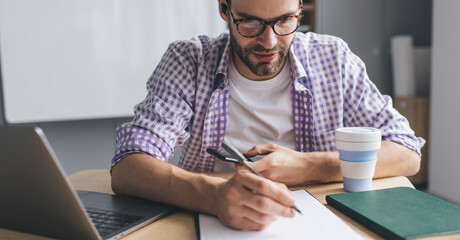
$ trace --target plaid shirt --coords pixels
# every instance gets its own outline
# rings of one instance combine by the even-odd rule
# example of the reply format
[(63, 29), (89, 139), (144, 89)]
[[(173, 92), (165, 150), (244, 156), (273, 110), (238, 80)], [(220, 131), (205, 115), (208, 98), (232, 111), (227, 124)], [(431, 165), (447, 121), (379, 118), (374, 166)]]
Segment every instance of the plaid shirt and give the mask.
[[(144, 153), (165, 161), (170, 159), (175, 149), (183, 146), (179, 166), (189, 171), (213, 171), (215, 158), (206, 152), (206, 148), (220, 149), (225, 135), (229, 94), (227, 72), (231, 51), (228, 31), (216, 37), (200, 36), (187, 41), (179, 41), (171, 44), (147, 83), (148, 94), (145, 100), (135, 106), (135, 116), (132, 122), (121, 125), (117, 130), (117, 141), (115, 155), (112, 161), (112, 167), (122, 158), (132, 153)], [(349, 126), (365, 126), (379, 128), (382, 133), (382, 140), (389, 140), (403, 145), (419, 153), (425, 141), (414, 136), (407, 120), (394, 109), (390, 97), (382, 95), (368, 77), (364, 64), (361, 59), (352, 53), (345, 42), (335, 37), (310, 33), (305, 34), (295, 33), (295, 37), (288, 60), (291, 61), (293, 107), (296, 150), (302, 152), (323, 151), (334, 151), (334, 129)]]

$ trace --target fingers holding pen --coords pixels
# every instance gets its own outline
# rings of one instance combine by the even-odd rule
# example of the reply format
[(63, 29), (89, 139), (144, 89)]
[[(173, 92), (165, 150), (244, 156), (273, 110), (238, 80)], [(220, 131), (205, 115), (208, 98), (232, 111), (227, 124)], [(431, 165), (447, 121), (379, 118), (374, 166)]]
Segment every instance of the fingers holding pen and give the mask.
[(261, 230), (267, 226), (279, 216), (288, 217), (294, 217), (294, 212), (290, 207), (294, 202), (294, 195), (284, 186), (258, 176), (246, 170), (240, 170), (231, 179), (218, 190), (219, 196), (217, 210), (219, 219), (224, 223), (234, 228), (249, 230)]
[(303, 153), (281, 146), (274, 144), (268, 144), (264, 145), (257, 145), (244, 154), (249, 157), (260, 155), (264, 156), (250, 165), (265, 177), (273, 181), (280, 182), (290, 186), (301, 184), (309, 180), (305, 173), (314, 168), (315, 163), (311, 161), (310, 155)]
[[(277, 153), (280, 149), (284, 148), (280, 146), (275, 144), (266, 144), (264, 145), (256, 145), (247, 152), (243, 154), (248, 157), (260, 156), (262, 157), (258, 160), (264, 160), (262, 161), (255, 161), (252, 165), (257, 171), (261, 172), (282, 166), (282, 161), (278, 161), (280, 160), (275, 156), (272, 155)], [(269, 179), (274, 180), (276, 179), (269, 178)]]
[[(245, 188), (249, 189), (258, 194), (251, 197), (256, 198), (249, 204), (253, 204), (249, 207), (252, 207), (258, 209), (261, 211), (267, 206), (278, 205), (285, 207), (289, 207), (293, 205), (295, 201), (293, 193), (289, 191), (287, 187), (283, 184), (280, 184), (261, 177), (256, 176), (248, 171), (244, 170), (241, 170), (234, 176), (244, 178), (243, 184)], [(266, 198), (260, 198), (256, 195), (261, 195)]]
[(256, 145), (251, 148), (245, 155), (249, 156), (262, 155), (266, 155), (278, 150), (281, 146), (274, 144), (266, 144), (262, 145)]

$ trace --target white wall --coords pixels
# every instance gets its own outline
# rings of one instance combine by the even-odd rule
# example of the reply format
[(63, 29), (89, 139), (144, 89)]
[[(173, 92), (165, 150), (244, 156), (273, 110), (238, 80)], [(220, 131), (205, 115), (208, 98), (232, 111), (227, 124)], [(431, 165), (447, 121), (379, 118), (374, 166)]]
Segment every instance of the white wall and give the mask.
[(458, 151), (460, 142), (460, 109), (459, 105), (460, 75), (460, 26), (460, 15), (457, 13), (460, 8), (460, 1), (456, 0), (434, 0), (433, 24), (432, 79), (431, 100), (431, 124), (430, 137), (431, 141), (429, 142), (430, 152), (429, 180), (428, 191), (433, 194), (439, 196), (455, 203), (460, 204), (460, 155)]
[[(143, 53), (150, 61), (147, 65), (147, 69), (137, 77), (122, 77), (122, 81), (129, 82), (137, 82), (141, 92), (145, 92), (145, 84), (148, 78), (153, 71), (156, 63), (152, 59), (159, 60), (170, 41), (187, 38), (192, 35), (203, 34), (218, 34), (226, 28), (226, 23), (219, 18), (217, 1), (203, 0), (199, 1), (193, 0), (160, 1), (138, 0), (120, 1), (110, 0), (86, 1), (73, 0), (59, 5), (63, 1), (45, 0), (40, 6), (47, 9), (71, 8), (76, 5), (84, 8), (90, 6), (98, 7), (102, 12), (111, 10), (110, 6), (117, 6), (115, 10), (128, 13), (131, 20), (156, 25), (146, 29), (126, 28), (130, 31), (123, 32), (123, 37), (136, 39), (142, 43), (147, 42), (152, 43), (151, 47), (147, 47), (143, 44), (132, 42), (128, 45), (132, 48), (127, 52), (131, 54)], [(59, 121), (54, 118), (47, 118), (46, 122), (37, 123), (44, 116), (39, 116), (33, 120), (28, 121), (27, 125), (39, 125), (43, 130), (67, 174), (72, 174), (81, 170), (88, 169), (109, 168), (115, 147), (115, 129), (119, 124), (130, 120), (130, 118), (114, 118), (118, 116), (130, 116), (129, 113), (121, 115), (110, 115), (103, 119), (81, 120)], [(11, 16), (20, 16), (26, 12), (20, 10), (35, 11), (29, 3), (34, 1), (24, 0), (18, 1), (0, 0), (0, 10), (6, 10), (5, 5), (14, 3), (21, 9), (11, 12)], [(6, 124), (4, 112), (5, 98), (4, 94), (6, 78), (4, 64), (0, 68), (0, 125)], [(109, 29), (120, 27), (115, 25), (107, 28), (99, 28), (94, 32), (107, 37), (103, 39), (109, 40), (111, 35), (104, 35)], [(69, 58), (64, 67), (76, 66), (83, 70), (83, 66)], [(33, 17), (25, 14), (23, 24), (34, 24)], [(44, 55), (42, 61), (49, 67), (52, 56)], [(192, 13), (201, 17), (184, 20), (175, 15), (186, 17)], [(146, 59), (135, 57), (136, 61), (129, 62), (135, 65), (141, 65), (137, 61), (143, 61)], [(74, 46), (84, 47), (80, 41), (70, 41)], [(17, 21), (8, 22), (11, 28), (16, 29)], [(40, 95), (36, 98), (43, 98), (46, 91), (35, 91)], [(92, 16), (98, 19), (104, 17), (96, 11)], [(27, 72), (27, 68), (15, 65), (16, 68), (23, 72)], [(176, 163), (179, 155), (175, 154), (171, 162)], [(24, 99), (28, 102), (35, 100), (28, 95)], [(97, 20), (97, 27), (107, 22)], [(166, 36), (171, 39), (166, 42), (160, 36)], [(0, 63), (7, 63), (7, 59), (1, 58)], [(81, 91), (86, 93), (91, 90), (87, 87)], [(85, 102), (86, 97), (80, 98), (79, 103)], [(43, 84), (47, 88), (54, 89), (54, 86)], [(145, 93), (141, 93), (139, 101), (145, 97)], [(37, 39), (26, 39), (33, 44)], [(7, 32), (2, 30), (2, 40)], [(206, 15), (215, 20), (207, 21)], [(13, 104), (12, 108), (19, 108), (18, 104)], [(117, 74), (115, 68), (110, 74)], [(98, 97), (94, 102), (104, 100)], [(42, 107), (50, 107), (43, 103)], [(128, 108), (133, 109), (134, 103)], [(204, 3), (208, 7), (201, 7)], [(56, 25), (63, 25), (57, 21)], [(212, 32), (205, 29), (214, 29)], [(14, 44), (16, 38), (11, 40)], [(107, 44), (104, 41), (98, 43)], [(77, 112), (72, 107), (72, 111)]]
[(218, 13), (218, 1), (200, 0), (171, 0), (167, 1), (135, 0), (124, 1), (110, 0), (13, 0), (0, 0), (0, 50), (4, 111), (6, 120), (11, 123), (19, 123), (89, 119), (118, 118), (132, 115), (132, 106), (141, 101), (146, 96), (145, 82), (171, 42), (181, 39), (188, 39), (200, 34), (220, 34), (227, 26)]

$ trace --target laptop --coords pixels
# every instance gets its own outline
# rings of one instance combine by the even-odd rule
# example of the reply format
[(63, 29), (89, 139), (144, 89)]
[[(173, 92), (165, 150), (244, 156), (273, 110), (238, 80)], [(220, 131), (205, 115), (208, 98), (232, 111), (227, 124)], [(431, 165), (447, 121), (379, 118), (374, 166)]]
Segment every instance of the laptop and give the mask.
[(146, 225), (172, 212), (174, 207), (138, 198), (93, 192), (74, 190), (51, 148), (42, 130), (38, 127), (20, 127), (0, 126), (0, 227), (13, 230), (62, 239), (117, 239)]

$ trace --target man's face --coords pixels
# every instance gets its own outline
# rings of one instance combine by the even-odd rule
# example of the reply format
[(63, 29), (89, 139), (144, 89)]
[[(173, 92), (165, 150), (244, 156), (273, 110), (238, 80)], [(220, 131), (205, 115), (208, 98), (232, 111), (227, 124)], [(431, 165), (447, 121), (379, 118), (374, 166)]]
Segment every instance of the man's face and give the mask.
[[(243, 37), (238, 31), (230, 16), (230, 12), (227, 11), (230, 29), (231, 39), (230, 39), (233, 52), (233, 57), (234, 63), (237, 69), (244, 77), (254, 80), (262, 80), (271, 78), (277, 75), (284, 65), (294, 38), (294, 34), (284, 36), (280, 36), (275, 33), (270, 25), (266, 25), (264, 32), (259, 36), (252, 38)], [(231, 7), (231, 11), (235, 20), (241, 19), (256, 18), (267, 21), (271, 21), (282, 16), (291, 15), (297, 15), (299, 12), (299, 4), (298, 0), (287, 0), (283, 1), (275, 0), (232, 0)]]

